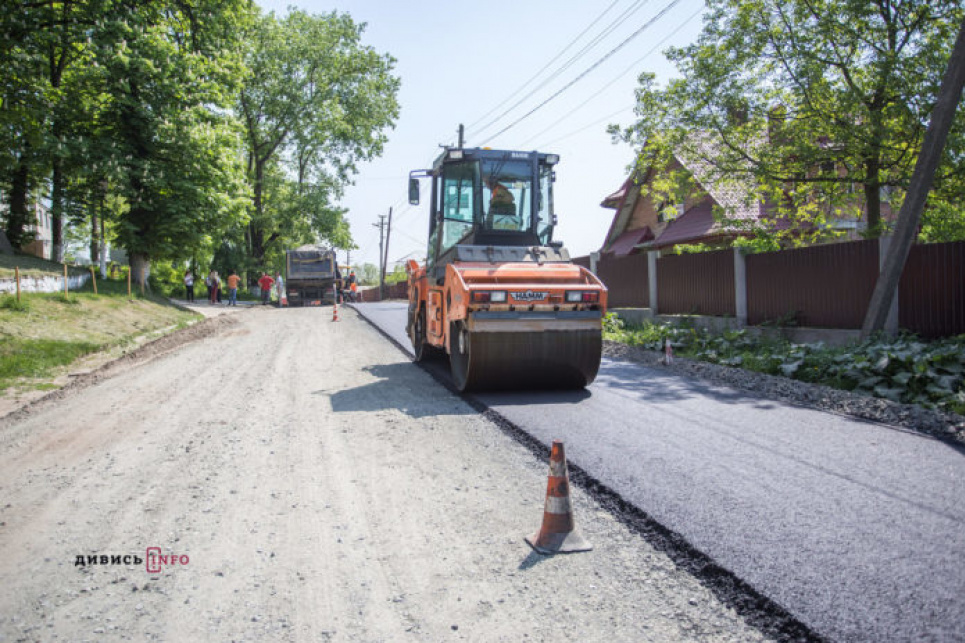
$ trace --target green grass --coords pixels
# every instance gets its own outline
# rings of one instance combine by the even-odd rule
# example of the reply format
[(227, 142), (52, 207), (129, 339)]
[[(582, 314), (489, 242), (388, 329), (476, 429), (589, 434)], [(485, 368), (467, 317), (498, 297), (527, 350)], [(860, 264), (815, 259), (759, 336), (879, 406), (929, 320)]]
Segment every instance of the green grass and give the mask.
[(94, 295), (92, 285), (67, 293), (23, 293), (19, 302), (13, 294), (0, 297), (0, 391), (21, 388), (56, 388), (54, 381), (66, 372), (75, 361), (92, 353), (105, 352), (105, 356), (120, 347), (128, 346), (141, 339), (167, 333), (197, 321), (201, 316), (172, 305), (162, 297), (152, 295), (140, 296), (137, 290), (128, 298), (126, 280), (98, 280), (98, 294)]
[(8, 337), (0, 339), (0, 389), (9, 387), (15, 380), (24, 377), (39, 378), (51, 376), (55, 368), (69, 365), (77, 359), (101, 349), (101, 345), (93, 342), (40, 339), (25, 339)]

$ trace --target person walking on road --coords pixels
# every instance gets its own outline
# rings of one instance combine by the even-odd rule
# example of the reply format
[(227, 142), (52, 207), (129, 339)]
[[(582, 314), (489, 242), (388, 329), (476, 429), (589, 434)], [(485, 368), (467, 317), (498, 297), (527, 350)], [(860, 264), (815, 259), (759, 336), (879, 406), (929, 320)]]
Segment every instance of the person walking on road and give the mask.
[(184, 278), (184, 282), (186, 290), (186, 294), (187, 302), (192, 303), (194, 302), (194, 278), (192, 273), (189, 269), (185, 274)]
[(237, 292), (239, 283), (241, 279), (233, 269), (227, 279), (227, 284), (229, 295), (229, 306), (237, 306)]
[(267, 305), (270, 300), (272, 286), (274, 283), (274, 279), (265, 272), (263, 272), (261, 278), (257, 281), (261, 290), (262, 300), (262, 305)]
[(209, 275), (210, 284), (209, 302), (212, 306), (219, 301), (220, 279), (216, 270), (212, 270)]

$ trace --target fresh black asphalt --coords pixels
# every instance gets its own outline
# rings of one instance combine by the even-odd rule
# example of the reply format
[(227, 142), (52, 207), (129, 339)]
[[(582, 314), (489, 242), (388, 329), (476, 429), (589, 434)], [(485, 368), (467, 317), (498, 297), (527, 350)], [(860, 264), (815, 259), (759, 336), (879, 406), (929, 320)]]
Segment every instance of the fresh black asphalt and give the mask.
[[(965, 450), (913, 432), (766, 400), (750, 394), (626, 362), (604, 359), (598, 379), (586, 391), (486, 393), (473, 397), (548, 446), (554, 438), (565, 441), (568, 459), (784, 609), (821, 636), (833, 641), (965, 641)], [(406, 349), (405, 303), (358, 304), (355, 309)]]

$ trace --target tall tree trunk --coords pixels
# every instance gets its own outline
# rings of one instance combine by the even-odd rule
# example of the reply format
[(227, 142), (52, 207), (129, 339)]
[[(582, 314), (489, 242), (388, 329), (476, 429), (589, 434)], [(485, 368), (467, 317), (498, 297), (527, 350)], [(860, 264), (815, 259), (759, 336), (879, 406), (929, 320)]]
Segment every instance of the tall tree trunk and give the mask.
[(148, 279), (150, 275), (150, 260), (147, 254), (140, 252), (129, 253), (129, 263), (131, 271), (132, 282), (145, 289), (148, 289)]
[(105, 228), (103, 208), (103, 202), (104, 200), (103, 193), (101, 193), (100, 206), (101, 213), (99, 218), (100, 228), (100, 243), (99, 256), (100, 270), (102, 278), (107, 278), (107, 247), (105, 233)]
[(264, 268), (265, 245), (264, 232), (258, 225), (263, 213), (263, 186), (265, 162), (255, 158), (254, 165), (253, 198), (254, 215), (249, 225), (250, 251), (257, 267)]
[(882, 233), (880, 186), (880, 159), (876, 156), (870, 156), (864, 160), (866, 176), (864, 184), (864, 196), (868, 237), (879, 237)]
[(90, 252), (91, 264), (93, 265), (99, 263), (101, 246), (99, 218), (97, 212), (96, 206), (92, 205), (90, 214), (91, 216), (91, 231)]
[(31, 223), (28, 205), (29, 181), (30, 173), (26, 158), (26, 153), (24, 153), (12, 176), (6, 232), (8, 240), (15, 249), (20, 249), (31, 241), (27, 228)]
[(906, 196), (899, 213), (893, 239), (890, 245), (868, 307), (862, 329), (862, 338), (883, 329), (911, 247), (913, 243), (933, 178), (939, 164), (952, 123), (965, 86), (965, 21), (963, 21), (944, 76)]
[(63, 264), (65, 251), (63, 233), (64, 185), (63, 160), (55, 155), (52, 162), (52, 185), (51, 200), (52, 260)]

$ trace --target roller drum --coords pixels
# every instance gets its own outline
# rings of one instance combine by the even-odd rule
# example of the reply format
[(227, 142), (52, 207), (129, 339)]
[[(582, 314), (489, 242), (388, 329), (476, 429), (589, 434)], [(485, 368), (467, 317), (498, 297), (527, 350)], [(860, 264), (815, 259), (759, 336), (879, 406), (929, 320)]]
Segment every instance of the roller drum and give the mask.
[(454, 322), (451, 327), (450, 364), (455, 385), (461, 391), (553, 389), (575, 389), (587, 386), (595, 379), (599, 368), (602, 351), (602, 337), (599, 330), (558, 330), (507, 332), (469, 332), (462, 322)]

